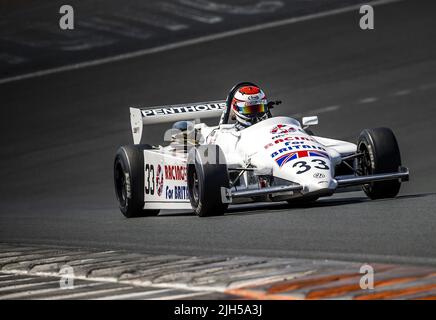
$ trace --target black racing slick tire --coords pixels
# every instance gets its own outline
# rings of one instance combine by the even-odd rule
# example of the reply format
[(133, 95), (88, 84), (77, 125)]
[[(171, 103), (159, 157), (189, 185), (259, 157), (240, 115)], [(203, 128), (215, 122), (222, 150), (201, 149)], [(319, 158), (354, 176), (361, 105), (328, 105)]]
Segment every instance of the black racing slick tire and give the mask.
[(159, 212), (159, 210), (147, 210), (143, 209), (144, 205), (144, 150), (151, 149), (150, 145), (143, 144), (141, 145), (134, 145), (122, 146), (117, 150), (114, 163), (114, 180), (116, 197), (119, 203), (119, 207), (124, 216), (128, 218), (150, 216), (156, 216)]
[[(399, 147), (395, 136), (391, 129), (387, 128), (377, 128), (373, 129), (366, 129), (362, 131), (359, 137), (357, 145), (358, 153), (363, 154), (357, 161), (357, 171), (362, 175), (366, 175), (395, 172), (398, 172), (401, 165), (401, 159)], [(363, 190), (370, 199), (394, 198), (399, 192), (401, 184), (400, 180), (390, 180), (386, 181), (373, 182), (362, 187)]]
[(221, 197), (221, 187), (229, 188), (229, 180), (227, 167), (224, 155), (222, 151), (218, 145), (203, 145), (192, 149), (188, 156), (187, 177), (187, 181), (190, 200), (193, 209), (196, 215), (200, 217), (215, 216), (223, 215), (227, 209), (229, 203), (223, 203)]

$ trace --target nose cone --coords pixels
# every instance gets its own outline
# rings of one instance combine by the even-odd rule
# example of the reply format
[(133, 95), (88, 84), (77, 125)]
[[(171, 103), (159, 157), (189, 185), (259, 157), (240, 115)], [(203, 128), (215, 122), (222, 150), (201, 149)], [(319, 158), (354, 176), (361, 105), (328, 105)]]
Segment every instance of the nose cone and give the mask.
[[(301, 174), (293, 175), (294, 181), (302, 185), (303, 187), (302, 194), (310, 194), (314, 193), (319, 194), (331, 195), (337, 187), (337, 182), (332, 176), (330, 170), (313, 170), (313, 169)], [(291, 174), (293, 172), (288, 172)]]
[(306, 181), (302, 184), (304, 185), (303, 193), (307, 193), (318, 192), (324, 190), (328, 193), (332, 193), (337, 188), (337, 184), (336, 180), (332, 179), (329, 174), (329, 177), (327, 177), (320, 179), (314, 179)]

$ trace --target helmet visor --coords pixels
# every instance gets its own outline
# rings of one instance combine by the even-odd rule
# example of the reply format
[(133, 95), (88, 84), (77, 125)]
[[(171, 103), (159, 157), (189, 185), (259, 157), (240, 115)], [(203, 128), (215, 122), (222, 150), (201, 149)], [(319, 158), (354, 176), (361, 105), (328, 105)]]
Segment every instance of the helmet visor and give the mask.
[(260, 114), (267, 112), (267, 108), (266, 101), (258, 101), (257, 104), (245, 103), (241, 103), (237, 104), (238, 112), (242, 114), (243, 115), (248, 116)]

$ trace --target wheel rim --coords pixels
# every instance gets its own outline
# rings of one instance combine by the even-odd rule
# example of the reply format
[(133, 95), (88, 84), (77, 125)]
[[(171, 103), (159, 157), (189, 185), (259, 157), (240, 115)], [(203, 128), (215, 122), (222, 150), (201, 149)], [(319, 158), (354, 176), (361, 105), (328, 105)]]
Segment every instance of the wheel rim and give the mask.
[[(369, 152), (367, 148), (364, 144), (360, 144), (358, 150), (363, 154), (360, 160), (360, 163), (359, 168), (360, 166), (359, 174), (363, 176), (369, 175), (373, 173), (372, 172), (371, 160)], [(369, 192), (371, 190), (372, 184), (373, 183), (369, 183), (362, 186), (362, 187), (365, 192)]]
[(122, 189), (122, 198), (123, 204), (127, 198), (127, 197), (126, 180), (123, 174), (121, 179)]
[(195, 202), (198, 203), (199, 199), (199, 180), (196, 171), (194, 171), (193, 174), (193, 186), (192, 190), (193, 192), (192, 196), (193, 196)]
[(364, 152), (363, 161), (362, 170), (363, 168), (363, 173), (364, 175), (368, 175), (370, 171), (370, 161), (369, 154), (366, 149)]
[(367, 149), (364, 145), (360, 145), (359, 149), (362, 154), (362, 156), (360, 160), (359, 171), (360, 171), (360, 175), (367, 175), (371, 174), (371, 161), (369, 153)]
[(119, 202), (122, 207), (125, 207), (127, 202), (127, 185), (125, 176), (120, 166), (119, 165), (116, 171), (116, 178), (117, 194)]

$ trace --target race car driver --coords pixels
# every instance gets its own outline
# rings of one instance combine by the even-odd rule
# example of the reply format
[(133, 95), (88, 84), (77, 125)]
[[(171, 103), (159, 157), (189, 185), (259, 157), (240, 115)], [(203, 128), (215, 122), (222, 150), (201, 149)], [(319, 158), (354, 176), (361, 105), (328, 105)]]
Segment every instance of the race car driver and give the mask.
[(235, 125), (236, 129), (241, 130), (263, 120), (267, 119), (269, 116), (269, 111), (268, 102), (264, 93), (258, 86), (252, 85), (244, 86), (237, 89), (231, 102), (231, 109), (230, 118), (237, 121)]

